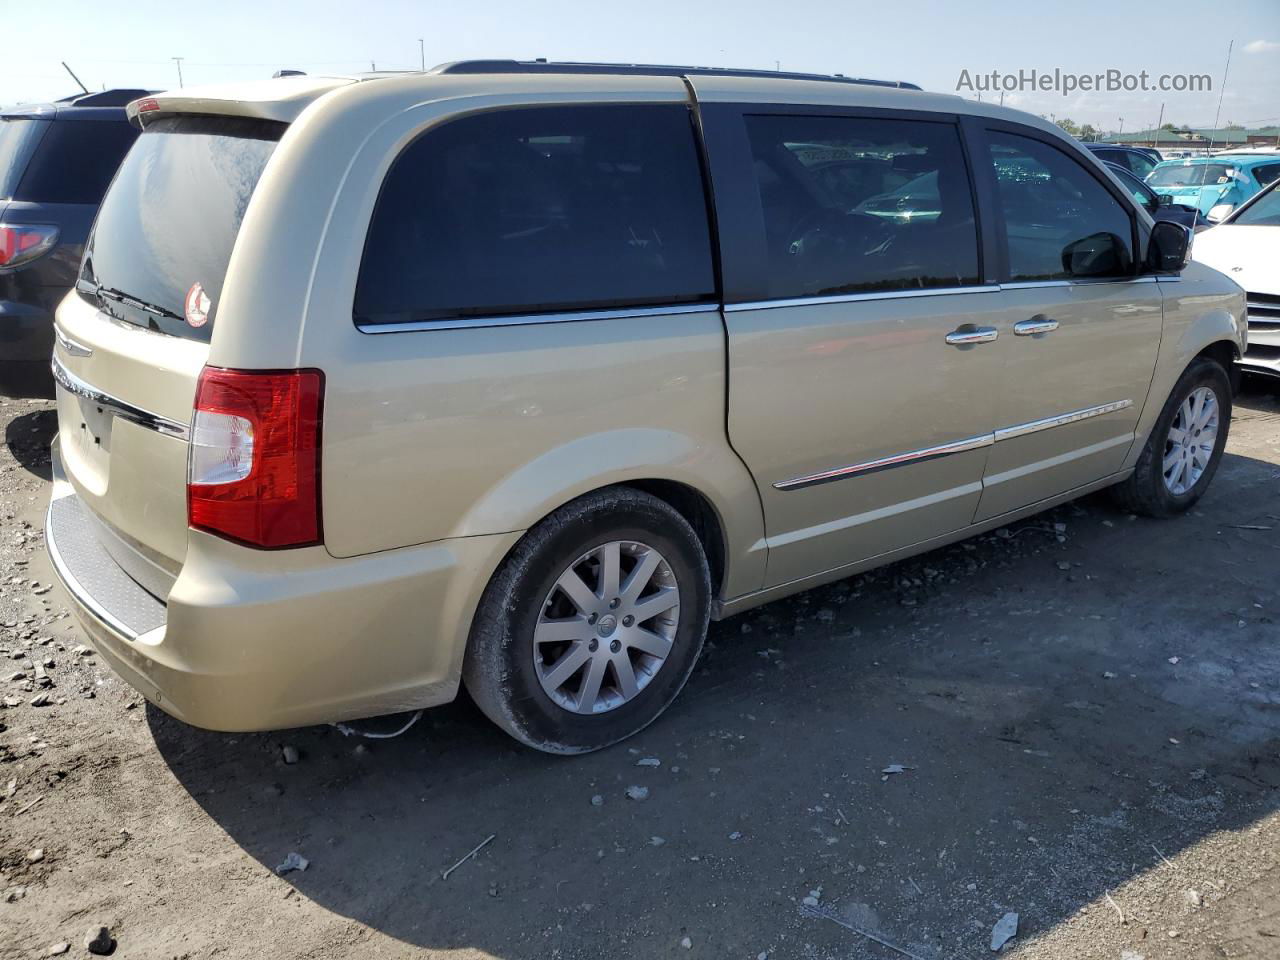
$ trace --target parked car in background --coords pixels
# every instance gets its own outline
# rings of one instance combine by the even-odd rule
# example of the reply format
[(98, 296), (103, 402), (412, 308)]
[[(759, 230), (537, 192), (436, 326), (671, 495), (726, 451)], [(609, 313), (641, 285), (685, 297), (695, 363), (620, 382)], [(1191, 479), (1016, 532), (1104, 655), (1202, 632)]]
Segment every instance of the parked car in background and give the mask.
[(1280, 180), (1274, 180), (1267, 188), (1253, 197), (1219, 224), (1196, 238), (1194, 249), (1195, 259), (1224, 273), (1246, 290), (1248, 321), (1248, 348), (1240, 362), (1246, 370), (1280, 377)]
[(598, 749), (643, 729), (676, 697), (694, 668), (711, 620), (997, 527), (1107, 486), (1134, 512), (1169, 517), (1193, 506), (1214, 477), (1231, 425), (1232, 361), (1243, 350), (1244, 294), (1221, 273), (1188, 261), (1191, 231), (1141, 215), (1130, 193), (1052, 122), (1011, 109), (869, 81), (724, 69), (487, 61), (383, 77), (300, 77), (150, 96), (129, 107), (143, 129), (102, 204), (75, 290), (57, 309), (58, 426), (45, 543), (85, 631), (106, 662), (160, 708), (196, 725), (236, 731), (303, 725), (443, 704), (465, 687), (489, 718), (526, 745), (561, 754)]
[(1141, 178), (1145, 178), (1162, 159), (1157, 151), (1146, 148), (1139, 148), (1098, 143), (1084, 143), (1083, 145), (1102, 161), (1115, 164), (1131, 172)]
[(1181, 224), (1193, 230), (1201, 230), (1207, 228), (1208, 224), (1204, 217), (1196, 207), (1175, 203), (1171, 196), (1160, 197), (1140, 178), (1125, 168), (1113, 163), (1105, 164), (1131, 193), (1136, 201), (1156, 220), (1166, 220)]
[(50, 365), (53, 341), (53, 312), (58, 302), (74, 285), (84, 242), (102, 197), (119, 164), (139, 132), (127, 120), (124, 105), (148, 92), (143, 90), (114, 90), (76, 95), (53, 103), (0, 109), (0, 395), (15, 397), (52, 397), (54, 388)]
[(1173, 202), (1196, 207), (1212, 222), (1221, 221), (1240, 205), (1280, 176), (1280, 153), (1220, 153), (1211, 156), (1161, 162), (1146, 178), (1147, 183), (1159, 195), (1170, 195)]

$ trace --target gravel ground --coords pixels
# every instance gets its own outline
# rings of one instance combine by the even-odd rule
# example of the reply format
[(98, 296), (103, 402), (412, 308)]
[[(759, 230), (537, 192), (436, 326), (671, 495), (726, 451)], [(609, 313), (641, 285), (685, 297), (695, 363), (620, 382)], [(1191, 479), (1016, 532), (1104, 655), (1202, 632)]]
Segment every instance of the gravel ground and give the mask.
[[(993, 925), (1017, 912), (1017, 934), (1002, 950), (1014, 958), (1280, 958), (1280, 590), (1280, 398), (1255, 387), (1239, 399), (1227, 454), (1212, 490), (1190, 516), (1163, 522), (1128, 517), (1097, 496), (981, 538), (714, 624), (705, 659), (674, 708), (631, 743), (580, 759), (553, 758), (518, 749), (465, 701), (432, 712), (400, 739), (362, 742), (325, 727), (258, 735), (221, 735), (189, 728), (150, 708), (85, 650), (44, 556), (41, 532), (53, 415), (47, 403), (0, 403), (7, 443), (0, 459), (0, 957), (38, 957), (69, 943), (69, 956), (87, 956), (85, 938), (107, 925), (124, 958), (490, 957), (517, 958), (734, 957), (944, 960), (990, 956)], [(306, 870), (276, 874), (291, 853), (309, 861)], [(489, 836), (493, 839), (445, 879), (441, 874)], [(377, 637), (352, 637), (352, 658)]]

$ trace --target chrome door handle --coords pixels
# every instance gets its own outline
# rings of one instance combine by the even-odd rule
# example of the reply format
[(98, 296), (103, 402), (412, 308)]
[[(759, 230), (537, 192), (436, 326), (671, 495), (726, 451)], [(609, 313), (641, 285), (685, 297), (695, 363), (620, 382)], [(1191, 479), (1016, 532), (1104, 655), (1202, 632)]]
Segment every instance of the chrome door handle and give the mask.
[(949, 345), (955, 345), (959, 346), (991, 342), (998, 338), (998, 329), (991, 327), (977, 327), (967, 325), (947, 334), (944, 341)]
[(1039, 315), (1030, 319), (1016, 323), (1013, 328), (1015, 335), (1020, 336), (1032, 336), (1052, 332), (1059, 328), (1058, 321)]

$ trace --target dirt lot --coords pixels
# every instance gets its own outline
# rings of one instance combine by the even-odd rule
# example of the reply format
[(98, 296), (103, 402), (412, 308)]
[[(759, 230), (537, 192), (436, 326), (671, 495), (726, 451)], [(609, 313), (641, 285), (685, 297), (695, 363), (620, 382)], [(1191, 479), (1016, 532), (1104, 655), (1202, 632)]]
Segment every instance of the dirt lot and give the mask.
[[(561, 760), (518, 749), (465, 702), (432, 712), (400, 739), (357, 742), (328, 727), (239, 737), (193, 730), (153, 710), (84, 651), (44, 555), (41, 530), (53, 417), (46, 403), (7, 402), (0, 407), (7, 443), (0, 453), (0, 698), (0, 849), (0, 957), (40, 957), (59, 942), (84, 957), (86, 930), (109, 924), (124, 958), (498, 957), (505, 958), (735, 957), (935, 960), (989, 956), (993, 924), (1016, 911), (1019, 931), (1003, 952), (1019, 958), (1280, 958), (1280, 463), (1280, 397), (1254, 389), (1239, 399), (1228, 452), (1211, 492), (1190, 516), (1160, 523), (1126, 516), (1096, 497), (982, 538), (715, 624), (705, 659), (672, 711), (632, 743), (584, 758)], [(294, 852), (310, 860), (307, 870), (278, 877), (274, 868)], [(444, 880), (441, 873), (492, 834), (493, 840)], [(377, 637), (352, 637), (353, 659)], [(647, 799), (628, 799), (629, 786), (647, 787)]]

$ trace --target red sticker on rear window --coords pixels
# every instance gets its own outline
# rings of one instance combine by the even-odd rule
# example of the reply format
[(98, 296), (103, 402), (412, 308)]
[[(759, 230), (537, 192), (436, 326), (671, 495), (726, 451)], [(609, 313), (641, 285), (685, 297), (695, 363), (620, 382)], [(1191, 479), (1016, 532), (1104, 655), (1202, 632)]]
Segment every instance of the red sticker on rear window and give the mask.
[(199, 328), (207, 323), (212, 302), (203, 289), (201, 284), (197, 282), (192, 285), (185, 298), (184, 310), (186, 322), (193, 328)]

